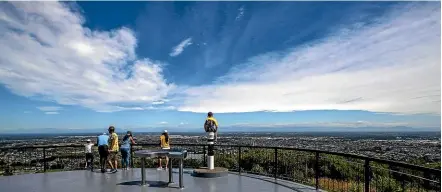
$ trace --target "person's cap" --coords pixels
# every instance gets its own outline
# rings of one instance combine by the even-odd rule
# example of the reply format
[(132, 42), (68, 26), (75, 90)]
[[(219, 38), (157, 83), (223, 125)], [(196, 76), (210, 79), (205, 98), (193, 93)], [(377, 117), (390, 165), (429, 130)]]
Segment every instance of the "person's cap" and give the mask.
[(89, 139), (85, 140), (88, 142), (91, 142), (91, 140)]
[(162, 132), (166, 133), (169, 131), (165, 130)]

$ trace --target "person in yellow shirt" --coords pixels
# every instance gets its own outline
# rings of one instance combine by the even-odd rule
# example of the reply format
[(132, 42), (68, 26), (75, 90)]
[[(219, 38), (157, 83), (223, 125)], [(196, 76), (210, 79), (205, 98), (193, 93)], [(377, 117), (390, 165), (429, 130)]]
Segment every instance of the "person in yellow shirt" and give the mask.
[(118, 135), (115, 133), (115, 129), (114, 126), (110, 126), (108, 130), (109, 132), (110, 137), (109, 140), (109, 154), (108, 163), (110, 164), (111, 168), (111, 172), (117, 172), (117, 155), (119, 151)]
[(206, 119), (204, 124), (204, 128), (206, 132), (214, 132), (215, 134), (215, 142), (217, 139), (218, 127), (218, 123), (216, 119), (213, 117), (213, 113), (212, 112), (208, 112), (207, 119)]
[[(170, 150), (170, 139), (167, 130), (164, 130), (161, 136), (160, 137), (160, 146), (162, 150)], [(159, 165), (157, 169), (158, 170), (163, 170), (162, 165), (162, 157), (159, 157), (158, 160)], [(167, 170), (169, 159), (167, 156), (165, 157), (166, 161), (165, 169)]]

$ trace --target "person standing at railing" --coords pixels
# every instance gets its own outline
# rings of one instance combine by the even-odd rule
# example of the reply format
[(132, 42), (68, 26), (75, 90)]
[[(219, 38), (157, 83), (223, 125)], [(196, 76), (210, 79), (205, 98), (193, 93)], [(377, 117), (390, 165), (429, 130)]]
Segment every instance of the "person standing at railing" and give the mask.
[(114, 126), (110, 126), (108, 130), (109, 134), (110, 134), (109, 143), (109, 156), (108, 163), (110, 164), (111, 168), (111, 172), (117, 172), (117, 157), (119, 150), (118, 135), (116, 134)]
[(215, 134), (215, 141), (217, 141), (218, 128), (218, 124), (217, 120), (213, 117), (213, 113), (212, 112), (208, 112), (207, 119), (205, 121), (204, 126), (205, 132), (209, 133), (212, 132)]
[(214, 162), (214, 145), (217, 140), (218, 127), (218, 123), (216, 119), (213, 117), (213, 113), (212, 112), (208, 112), (208, 114), (204, 124), (204, 129), (207, 134), (208, 132), (207, 141), (208, 146), (207, 163), (207, 167), (209, 170), (213, 170), (214, 168), (215, 163)]
[(97, 138), (97, 142), (98, 150), (100, 157), (100, 165), (101, 171), (103, 174), (106, 170), (106, 161), (108, 157), (108, 143), (109, 137), (106, 133), (102, 133), (104, 134), (98, 136)]
[(133, 141), (132, 133), (129, 131), (127, 131), (127, 133), (124, 137), (122, 143), (120, 151), (121, 151), (122, 161), (122, 168), (123, 170), (127, 170), (130, 164), (130, 157), (131, 153), (130, 148), (131, 150), (131, 145), (135, 144), (134, 139)]
[[(162, 150), (170, 150), (170, 140), (167, 129), (166, 131), (165, 129), (160, 137), (160, 146)], [(157, 169), (158, 170), (163, 170), (162, 165), (162, 158), (164, 157), (159, 157), (158, 160), (159, 165)], [(166, 163), (165, 168), (166, 171), (168, 166), (169, 160), (168, 156), (165, 156)]]
[(86, 162), (85, 169), (90, 168), (92, 172), (93, 170), (93, 161), (92, 146), (95, 144), (92, 144), (90, 139), (87, 139), (85, 146), (85, 150)]

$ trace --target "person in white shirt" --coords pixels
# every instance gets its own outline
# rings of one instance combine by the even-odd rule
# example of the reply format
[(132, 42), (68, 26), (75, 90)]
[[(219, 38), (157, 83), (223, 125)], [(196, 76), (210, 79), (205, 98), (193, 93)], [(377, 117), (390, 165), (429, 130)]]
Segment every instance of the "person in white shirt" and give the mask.
[(93, 161), (92, 146), (95, 144), (92, 144), (90, 139), (87, 139), (87, 143), (85, 144), (85, 148), (86, 162), (85, 169), (90, 168), (92, 172), (93, 170)]

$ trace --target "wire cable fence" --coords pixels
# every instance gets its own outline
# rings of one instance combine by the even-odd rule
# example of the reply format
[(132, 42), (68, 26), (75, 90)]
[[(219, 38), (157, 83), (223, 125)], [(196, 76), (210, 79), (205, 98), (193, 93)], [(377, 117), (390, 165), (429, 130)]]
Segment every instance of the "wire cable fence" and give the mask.
[[(414, 165), (350, 154), (305, 149), (274, 147), (244, 146), (236, 145), (215, 145), (215, 167), (226, 167), (233, 172), (262, 175), (279, 180), (285, 180), (316, 187), (318, 189), (335, 192), (342, 192), (346, 191), (353, 192), (414, 192), (441, 191), (440, 183), (441, 169), (433, 169)], [(0, 175), (8, 175), (85, 169), (86, 161), (83, 145), (53, 146), (43, 146), (0, 148)], [(185, 149), (189, 153), (184, 161), (184, 168), (198, 168), (206, 166), (207, 150), (208, 146), (204, 144), (172, 144), (173, 149)], [(141, 159), (133, 155), (133, 151), (153, 149), (159, 149), (158, 144), (149, 143), (135, 144), (131, 147), (130, 166), (136, 168), (141, 167)], [(157, 159), (146, 160), (145, 168), (158, 168)], [(99, 157), (97, 147), (93, 146), (94, 167), (99, 167)], [(173, 168), (178, 165), (178, 161), (172, 160)]]

